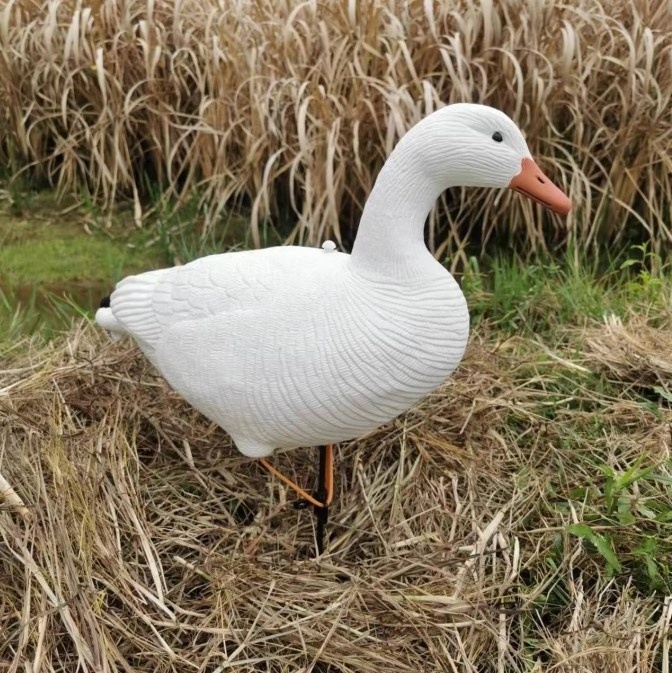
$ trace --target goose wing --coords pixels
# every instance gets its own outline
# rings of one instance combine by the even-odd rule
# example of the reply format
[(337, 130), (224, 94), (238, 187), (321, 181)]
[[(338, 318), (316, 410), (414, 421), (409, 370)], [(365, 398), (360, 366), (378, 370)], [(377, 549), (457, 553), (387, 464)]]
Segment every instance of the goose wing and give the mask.
[[(120, 281), (110, 298), (110, 308), (114, 317), (128, 333), (138, 341), (148, 353), (153, 352), (166, 332), (182, 322), (193, 322), (228, 313), (233, 321), (238, 313), (258, 317), (265, 315), (270, 319), (282, 316), (282, 302), (295, 301), (303, 294), (309, 295), (320, 289), (305, 280), (313, 277), (319, 286), (320, 271), (329, 266), (327, 258), (333, 256), (317, 249), (288, 246), (261, 250), (227, 253), (201, 258), (183, 266), (152, 271), (128, 277)], [(347, 257), (337, 252), (339, 257)]]

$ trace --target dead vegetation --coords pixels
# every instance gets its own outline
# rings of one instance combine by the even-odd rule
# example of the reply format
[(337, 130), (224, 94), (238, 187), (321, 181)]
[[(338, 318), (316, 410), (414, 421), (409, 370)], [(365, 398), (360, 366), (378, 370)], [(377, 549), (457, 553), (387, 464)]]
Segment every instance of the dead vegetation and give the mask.
[(532, 250), (564, 239), (588, 244), (634, 237), (658, 247), (671, 241), (672, 171), (672, 14), (664, 1), (584, 0), (573, 3), (505, 1), (495, 3), (370, 0), (363, 2), (223, 2), (215, 0), (95, 0), (8, 0), (0, 12), (0, 154), (5, 165), (47, 177), (65, 193), (89, 188), (98, 203), (109, 206), (119, 197), (133, 197), (139, 224), (150, 183), (178, 205), (196, 194), (206, 223), (212, 225), (223, 210), (242, 206), (252, 212), (251, 237), (258, 246), (269, 219), (296, 227), (284, 230), (294, 242), (317, 243), (332, 235), (348, 244), (367, 193), (386, 154), (409, 126), (444, 102), (467, 101), (491, 103), (512, 115), (526, 132), (533, 151), (556, 181), (571, 192), (575, 209), (565, 225), (522, 200), (471, 191), (447, 196), (431, 220), (430, 243), (438, 255), (478, 236), (487, 240), (496, 228), (517, 235)]
[(608, 372), (621, 381), (628, 381), (641, 386), (656, 389), (668, 394), (672, 402), (672, 334), (668, 331), (651, 328), (644, 324), (636, 330), (628, 329), (619, 318), (612, 316), (605, 320), (605, 327), (588, 336), (586, 346), (596, 360), (600, 362), (604, 370)]
[[(610, 323), (556, 343), (520, 338), (501, 341), (481, 326), (457, 375), (441, 390), (396, 422), (357, 442), (339, 447), (337, 492), (326, 555), (313, 559), (313, 523), (310, 513), (295, 511), (284, 490), (256, 465), (237, 454), (226, 435), (181, 402), (129, 343), (109, 344), (86, 323), (51, 344), (22, 349), (0, 371), (0, 472), (13, 494), (0, 508), (0, 671), (353, 671), (606, 671), (618, 673), (669, 671), (670, 586), (666, 570), (672, 562), (668, 536), (672, 512), (669, 404), (661, 397), (654, 403), (634, 393), (630, 385), (637, 363), (647, 363), (642, 387), (670, 378), (651, 349), (671, 351), (669, 332), (640, 323), (617, 327)], [(313, 455), (309, 449), (279, 455), (277, 463), (306, 484), (313, 474)], [(651, 538), (659, 547), (647, 558), (642, 550)], [(611, 473), (622, 490), (606, 488)], [(586, 340), (591, 344), (581, 356), (576, 346)]]

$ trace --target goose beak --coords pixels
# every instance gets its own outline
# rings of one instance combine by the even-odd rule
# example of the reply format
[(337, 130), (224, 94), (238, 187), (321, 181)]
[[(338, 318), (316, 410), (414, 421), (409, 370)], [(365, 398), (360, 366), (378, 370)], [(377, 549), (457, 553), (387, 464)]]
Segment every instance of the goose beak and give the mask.
[(554, 185), (551, 181), (541, 170), (531, 157), (524, 157), (522, 161), (521, 172), (510, 181), (509, 187), (561, 215), (567, 215), (571, 208), (571, 202), (564, 192)]

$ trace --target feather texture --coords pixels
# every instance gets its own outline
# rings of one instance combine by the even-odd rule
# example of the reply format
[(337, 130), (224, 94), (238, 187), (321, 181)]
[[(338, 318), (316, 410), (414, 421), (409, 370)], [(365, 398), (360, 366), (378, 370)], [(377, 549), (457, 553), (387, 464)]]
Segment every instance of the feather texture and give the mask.
[(442, 383), (460, 362), (468, 339), (469, 320), (465, 297), (450, 274), (427, 250), (423, 237), (424, 221), (441, 191), (453, 185), (507, 186), (515, 179), (535, 198), (567, 213), (568, 199), (537, 170), (519, 129), (505, 114), (486, 106), (458, 104), (435, 111), (406, 134), (383, 167), (365, 207), (352, 255), (335, 252), (332, 244), (320, 249), (282, 247), (209, 256), (180, 267), (145, 273), (122, 280), (110, 297), (110, 308), (99, 309), (98, 320), (103, 327), (131, 335), (178, 393), (232, 436), (240, 451), (249, 456), (268, 456), (274, 449), (326, 444), (355, 438), (394, 418)]
[(468, 332), (468, 315), (461, 291), (450, 275), (444, 272), (430, 283), (372, 283), (349, 271), (350, 256), (337, 252), (296, 247), (278, 247), (257, 251), (239, 252), (205, 257), (184, 266), (125, 278), (111, 296), (111, 310), (124, 329), (133, 336), (170, 384), (191, 404), (230, 433), (241, 452), (251, 456), (269, 455), (274, 449), (320, 444), (354, 438), (395, 417), (436, 386), (455, 368), (461, 358)]

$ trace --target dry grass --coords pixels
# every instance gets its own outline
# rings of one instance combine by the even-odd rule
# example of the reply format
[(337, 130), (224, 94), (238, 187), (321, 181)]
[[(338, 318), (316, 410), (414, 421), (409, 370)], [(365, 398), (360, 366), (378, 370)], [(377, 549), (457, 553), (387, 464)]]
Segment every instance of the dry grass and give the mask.
[(606, 322), (605, 328), (588, 337), (586, 345), (590, 353), (602, 363), (604, 369), (621, 381), (628, 381), (645, 388), (659, 388), (667, 392), (672, 400), (672, 341), (668, 332), (642, 327), (637, 330), (628, 329), (618, 318), (612, 316)]
[[(500, 342), (483, 326), (473, 340), (465, 363), (447, 386), (396, 422), (339, 451), (337, 493), (327, 554), (316, 560), (306, 553), (313, 545), (312, 515), (293, 510), (282, 487), (234, 451), (227, 436), (207, 423), (173, 394), (129, 343), (109, 344), (85, 323), (50, 345), (25, 348), (9, 359), (0, 375), (0, 472), (14, 493), (0, 512), (0, 671), (315, 671), (441, 671), (668, 672), (671, 607), (667, 574), (658, 592), (647, 584), (647, 567), (638, 549), (653, 535), (660, 545), (653, 561), (664, 574), (672, 559), (668, 537), (672, 508), (670, 446), (671, 412), (663, 397), (649, 403), (630, 389), (641, 361), (647, 370), (637, 381), (648, 391), (670, 372), (655, 358), (672, 351), (669, 328), (655, 329), (641, 322), (615, 330), (615, 323), (558, 336), (558, 343), (518, 338)], [(634, 466), (651, 470), (619, 492), (618, 517), (609, 515), (601, 492), (604, 469), (622, 475)], [(568, 528), (582, 522), (611, 546), (621, 567), (611, 574), (598, 550)], [(286, 452), (277, 462), (304, 480), (313, 472), (311, 451)], [(634, 521), (621, 520), (622, 503), (631, 504)], [(645, 506), (662, 516), (647, 519)], [(628, 348), (614, 348), (627, 335)]]
[(448, 196), (431, 221), (430, 241), (438, 256), (477, 236), (487, 239), (496, 227), (517, 235), (531, 249), (567, 238), (584, 243), (612, 241), (629, 235), (652, 243), (656, 249), (672, 240), (672, 116), (672, 16), (667, 3), (644, 0), (583, 0), (573, 3), (504, 1), (498, 2), (368, 0), (364, 2), (224, 2), (213, 0), (97, 0), (86, 3), (63, 0), (8, 0), (0, 12), (0, 152), (4, 163), (44, 175), (68, 193), (86, 187), (107, 207), (120, 196), (134, 197), (139, 223), (147, 176), (179, 202), (199, 194), (206, 223), (214, 223), (223, 209), (243, 206), (252, 210), (252, 239), (259, 245), (268, 219), (297, 222), (289, 239), (316, 244), (331, 234), (347, 243), (378, 168), (400, 135), (413, 123), (445, 101), (485, 101), (510, 113), (527, 133), (533, 150), (557, 181), (570, 190), (576, 208), (565, 225), (520, 200), (474, 192)]

